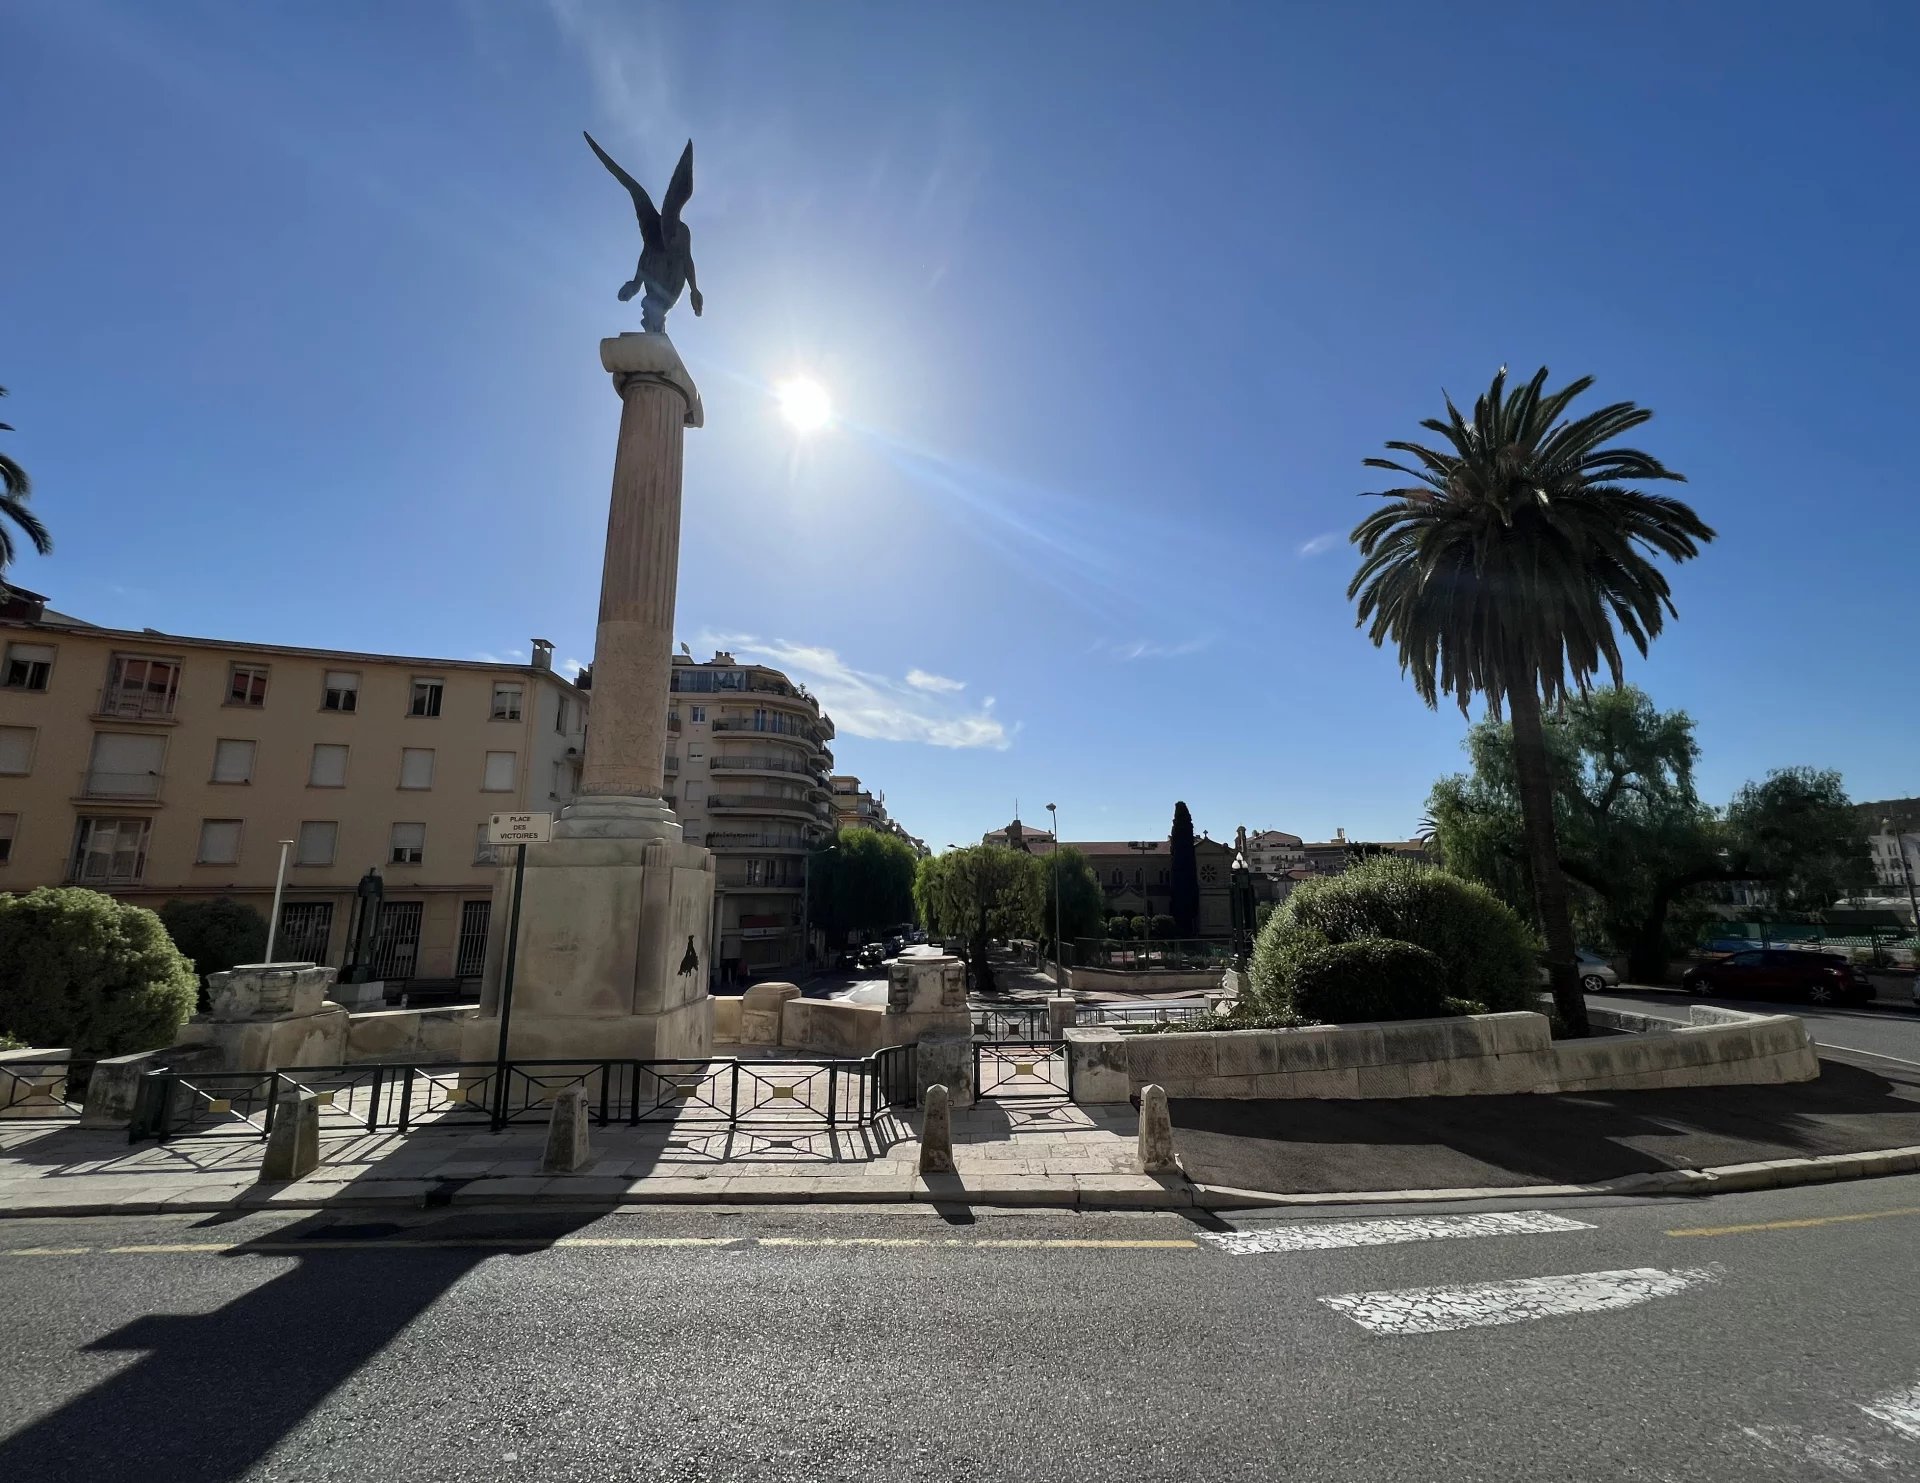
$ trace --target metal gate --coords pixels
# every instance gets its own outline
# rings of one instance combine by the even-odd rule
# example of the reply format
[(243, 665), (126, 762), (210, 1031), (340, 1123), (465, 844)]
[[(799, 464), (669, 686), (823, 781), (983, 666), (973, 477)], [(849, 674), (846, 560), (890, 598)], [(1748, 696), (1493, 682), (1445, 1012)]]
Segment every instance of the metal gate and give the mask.
[(1040, 1040), (1022, 1041), (974, 1039), (974, 1065), (976, 1094), (979, 1099), (1007, 1100), (1031, 1098), (1057, 1099), (1071, 1095), (1069, 1069), (1064, 1042)]
[(415, 976), (423, 906), (421, 902), (386, 902), (380, 909), (373, 959), (374, 977), (384, 980), (403, 980)]
[(462, 903), (455, 971), (457, 978), (477, 977), (483, 974), (490, 920), (490, 900), (469, 900)]
[(276, 952), (276, 961), (326, 963), (332, 930), (333, 902), (288, 902), (283, 905)]

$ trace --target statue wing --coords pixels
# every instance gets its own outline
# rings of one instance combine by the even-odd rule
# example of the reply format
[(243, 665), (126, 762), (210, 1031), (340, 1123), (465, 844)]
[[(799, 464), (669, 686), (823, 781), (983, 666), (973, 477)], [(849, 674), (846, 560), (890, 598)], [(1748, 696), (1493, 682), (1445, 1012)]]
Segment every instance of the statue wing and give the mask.
[(666, 219), (677, 221), (684, 206), (693, 193), (693, 145), (689, 139), (678, 163), (665, 195), (662, 214)]
[(599, 146), (589, 133), (583, 131), (583, 135), (602, 164), (625, 186), (633, 200), (643, 237), (648, 242), (659, 241), (661, 218), (646, 190)]

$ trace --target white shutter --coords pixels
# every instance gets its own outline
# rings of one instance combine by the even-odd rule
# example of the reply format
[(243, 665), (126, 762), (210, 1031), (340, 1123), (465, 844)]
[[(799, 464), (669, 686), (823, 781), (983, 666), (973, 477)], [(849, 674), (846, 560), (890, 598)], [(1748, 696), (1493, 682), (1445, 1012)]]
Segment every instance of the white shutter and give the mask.
[(222, 783), (242, 783), (250, 781), (255, 753), (255, 742), (248, 740), (221, 739), (216, 744), (212, 781)]
[(310, 768), (309, 785), (316, 787), (345, 787), (349, 747), (343, 744), (314, 744)]
[(485, 769), (483, 787), (484, 791), (511, 791), (515, 784), (515, 769), (517, 753), (511, 752), (487, 752), (485, 760)]
[(202, 823), (197, 863), (206, 864), (231, 865), (237, 863), (242, 821), (209, 819)]
[(296, 851), (296, 863), (304, 865), (331, 865), (334, 860), (338, 824), (333, 821), (304, 821), (300, 827)]
[(10, 727), (0, 727), (0, 774), (23, 774), (29, 772), (34, 748), (35, 728)]
[(401, 773), (399, 786), (408, 789), (429, 789), (433, 783), (434, 749), (403, 748)]

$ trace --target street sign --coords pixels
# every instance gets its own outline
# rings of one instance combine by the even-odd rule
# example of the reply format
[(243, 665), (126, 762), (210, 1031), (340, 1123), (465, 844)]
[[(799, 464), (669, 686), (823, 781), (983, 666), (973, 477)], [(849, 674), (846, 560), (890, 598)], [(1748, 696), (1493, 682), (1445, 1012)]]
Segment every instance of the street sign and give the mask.
[(521, 844), (550, 842), (551, 836), (552, 814), (543, 813), (496, 813), (491, 815), (488, 830), (488, 842), (492, 844)]

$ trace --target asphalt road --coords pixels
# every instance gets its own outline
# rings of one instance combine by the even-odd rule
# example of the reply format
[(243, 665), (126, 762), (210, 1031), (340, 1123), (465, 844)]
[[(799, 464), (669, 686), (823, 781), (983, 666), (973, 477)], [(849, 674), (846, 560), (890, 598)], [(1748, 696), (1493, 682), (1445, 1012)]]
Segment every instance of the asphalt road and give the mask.
[(1684, 1019), (1688, 1005), (1706, 1003), (1761, 1013), (1789, 1012), (1804, 1017), (1814, 1040), (1824, 1048), (1849, 1051), (1864, 1057), (1887, 1059), (1920, 1069), (1920, 1012), (1900, 1007), (1821, 1008), (1796, 1002), (1743, 1000), (1704, 996), (1696, 998), (1677, 989), (1623, 986), (1604, 994), (1589, 995), (1590, 1004), (1645, 1013), (1665, 1013)]
[(1471, 1220), (1446, 1211), (1337, 1210), (1199, 1224), (1182, 1216), (949, 1215), (913, 1208), (429, 1216), (355, 1228), (334, 1216), (0, 1221), (0, 1476), (10, 1480), (593, 1480), (1337, 1480), (1758, 1480), (1920, 1476), (1920, 1177), (1697, 1201), (1481, 1205)]

